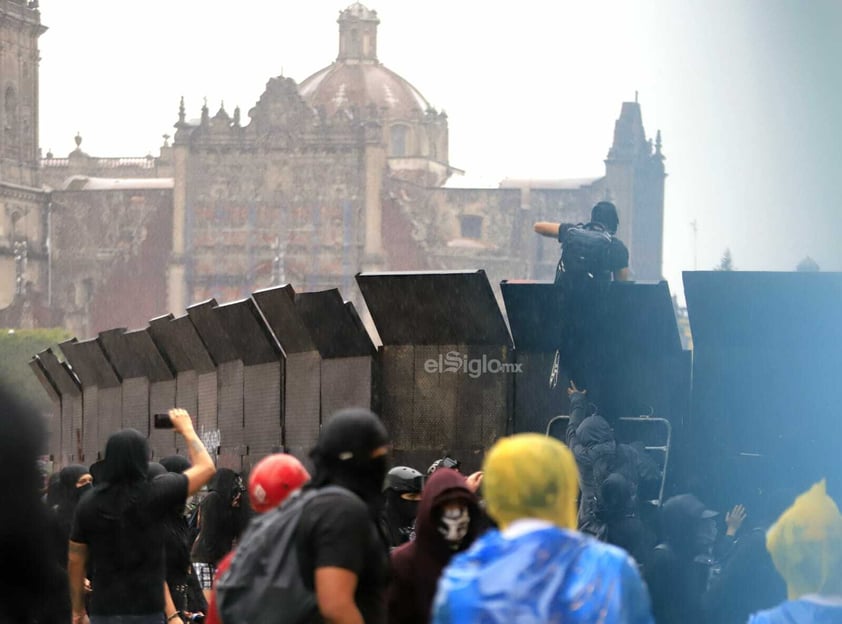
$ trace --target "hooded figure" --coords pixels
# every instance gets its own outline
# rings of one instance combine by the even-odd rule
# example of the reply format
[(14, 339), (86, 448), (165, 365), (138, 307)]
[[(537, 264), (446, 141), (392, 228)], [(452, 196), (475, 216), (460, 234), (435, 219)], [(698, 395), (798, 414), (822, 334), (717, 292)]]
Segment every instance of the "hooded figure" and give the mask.
[(611, 473), (600, 486), (596, 509), (596, 518), (599, 523), (598, 538), (623, 549), (631, 555), (639, 564), (643, 563), (645, 555), (655, 542), (650, 543), (644, 526), (636, 511), (637, 507), (631, 485), (625, 477), (618, 473)]
[(578, 528), (593, 535), (597, 532), (596, 509), (597, 494), (602, 481), (609, 475), (617, 447), (613, 430), (607, 421), (597, 413), (588, 414), (590, 407), (585, 392), (574, 392), (570, 395), (571, 415), (566, 434), (567, 445), (573, 452), (580, 476), (581, 497), (578, 514)]
[(84, 496), (77, 507), (71, 534), (71, 549), (85, 548), (85, 555), (80, 561), (89, 563), (94, 571), (92, 582), (95, 589), (92, 595), (90, 610), (92, 615), (130, 615), (163, 612), (164, 536), (162, 517), (166, 510), (185, 500), (188, 490), (188, 478), (182, 475), (166, 474), (149, 480), (149, 449), (146, 437), (134, 429), (125, 429), (111, 435), (107, 442), (99, 481), (90, 494)]
[(323, 490), (328, 486), (338, 486), (346, 492), (334, 488), (317, 494), (302, 511), (296, 533), (297, 551), (302, 582), (315, 592), (318, 608), (325, 621), (352, 615), (369, 624), (385, 622), (385, 594), (388, 565), (388, 549), (378, 526), (378, 515), (381, 508), (382, 488), (387, 469), (388, 435), (380, 419), (368, 409), (353, 408), (339, 411), (324, 425), (311, 455), (315, 468), (312, 479), (305, 489)]
[(767, 547), (776, 568), (786, 583), (789, 600), (776, 608), (756, 614), (749, 620), (750, 624), (787, 624), (791, 622), (808, 622), (821, 624), (842, 622), (842, 516), (833, 500), (827, 495), (825, 482), (821, 481), (796, 499), (792, 506), (788, 508), (767, 533)]
[(388, 595), (389, 621), (404, 624), (425, 624), (430, 621), (430, 612), (441, 572), (455, 554), (464, 551), (472, 544), (478, 533), (481, 519), (477, 498), (467, 487), (465, 477), (455, 470), (441, 467), (428, 480), (423, 491), (416, 519), (416, 539), (393, 550), (390, 557), (392, 570)]
[(644, 569), (647, 583), (651, 594), (654, 614), (658, 624), (693, 624), (703, 622), (702, 600), (708, 584), (712, 561), (710, 555), (716, 539), (716, 519), (718, 513), (707, 509), (692, 493), (671, 497), (664, 503), (661, 513), (663, 540), (650, 555)]
[(575, 531), (576, 521), (577, 472), (575, 459), (568, 448), (555, 439), (537, 434), (519, 434), (497, 441), (485, 458), (483, 485), (488, 514), (501, 526), (480, 536), (469, 549), (453, 558), (441, 577), (433, 609), (433, 623), (440, 624), (468, 622), (503, 623), (516, 622), (615, 623), (652, 624), (648, 596), (633, 561), (620, 549), (602, 543)]
[(87, 467), (82, 465), (72, 464), (61, 469), (58, 475), (58, 484), (54, 494), (55, 510), (62, 528), (65, 532), (65, 539), (69, 536), (73, 515), (76, 507), (83, 494), (92, 488), (92, 478)]

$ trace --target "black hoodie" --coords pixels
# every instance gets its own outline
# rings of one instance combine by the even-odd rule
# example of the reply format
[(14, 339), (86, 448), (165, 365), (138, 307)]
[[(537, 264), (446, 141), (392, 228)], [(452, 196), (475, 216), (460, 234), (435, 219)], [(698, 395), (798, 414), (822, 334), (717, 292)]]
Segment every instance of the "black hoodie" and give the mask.
[(701, 624), (703, 620), (702, 611), (702, 599), (707, 587), (710, 566), (699, 556), (704, 554), (698, 542), (704, 519), (713, 516), (694, 495), (685, 494), (673, 497), (664, 503), (661, 514), (663, 542), (655, 548), (644, 568), (644, 576), (650, 591), (653, 613), (658, 624)]

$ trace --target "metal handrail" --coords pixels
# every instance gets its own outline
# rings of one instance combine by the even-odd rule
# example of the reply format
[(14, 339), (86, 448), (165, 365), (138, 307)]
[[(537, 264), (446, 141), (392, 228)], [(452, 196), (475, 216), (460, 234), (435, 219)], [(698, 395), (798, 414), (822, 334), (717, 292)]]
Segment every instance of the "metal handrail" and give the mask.
[[(654, 417), (650, 415), (643, 415), (635, 417), (620, 417), (619, 421), (632, 422), (663, 424), (667, 433), (665, 445), (661, 446), (645, 446), (646, 451), (658, 451), (664, 453), (664, 461), (661, 473), (661, 483), (659, 489), (659, 495), (657, 501), (658, 506), (662, 505), (665, 488), (667, 470), (669, 463), (672, 432), (672, 425), (668, 419), (660, 417)], [(555, 416), (549, 420), (546, 428), (545, 435), (550, 436), (551, 429), (554, 423), (560, 420), (569, 420), (571, 416), (562, 414)]]
[(549, 436), (551, 428), (554, 422), (558, 420), (567, 419), (569, 422), (570, 416), (568, 415), (557, 415), (549, 420), (546, 430), (545, 435)]
[(668, 419), (660, 417), (653, 417), (649, 415), (643, 415), (636, 417), (620, 417), (619, 420), (629, 422), (652, 423), (659, 423), (665, 425), (667, 434), (666, 438), (666, 442), (664, 446), (645, 446), (646, 451), (647, 450), (664, 452), (664, 462), (662, 470), (661, 483), (657, 502), (659, 507), (662, 504), (665, 487), (667, 470), (669, 463), (671, 443), (672, 429), (671, 423)]

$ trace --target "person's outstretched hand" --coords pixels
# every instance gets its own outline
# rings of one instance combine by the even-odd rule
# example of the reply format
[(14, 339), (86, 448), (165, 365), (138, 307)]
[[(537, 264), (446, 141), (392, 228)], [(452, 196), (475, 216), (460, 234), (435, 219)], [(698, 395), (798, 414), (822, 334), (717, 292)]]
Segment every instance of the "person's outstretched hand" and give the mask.
[(580, 392), (585, 395), (587, 392), (586, 388), (581, 390), (576, 387), (575, 383), (571, 380), (568, 388), (567, 389), (567, 396), (571, 396), (575, 393)]
[(726, 535), (731, 536), (735, 535), (743, 523), (747, 515), (744, 505), (736, 504), (733, 509), (726, 514), (725, 520), (727, 528)]
[(483, 476), (483, 471), (477, 471), (466, 477), (466, 482), (468, 489), (472, 492), (476, 494), (480, 487), (482, 482)]

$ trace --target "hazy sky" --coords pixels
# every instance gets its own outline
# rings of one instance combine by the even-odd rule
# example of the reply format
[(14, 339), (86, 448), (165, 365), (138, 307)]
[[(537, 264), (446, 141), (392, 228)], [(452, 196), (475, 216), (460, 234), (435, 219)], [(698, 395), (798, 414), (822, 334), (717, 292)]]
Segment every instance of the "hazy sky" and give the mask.
[[(449, 113), (451, 164), (468, 172), (464, 180), (494, 187), (504, 177), (559, 178), (602, 175), (620, 105), (638, 91), (648, 135), (662, 129), (667, 171), (664, 271), (674, 291), (680, 292), (680, 271), (694, 267), (692, 220), (698, 223), (697, 268), (712, 269), (728, 246), (739, 270), (790, 270), (807, 254), (825, 270), (842, 270), (840, 183), (842, 179), (842, 3), (837, 0), (696, 0), (552, 2), (527, 0), (517, 2), (368, 0), (381, 19), (378, 46), (379, 60), (414, 84), (434, 106)], [(164, 133), (172, 134), (180, 95), (185, 97), (189, 118), (198, 117), (205, 96), (213, 115), (223, 99), (229, 114), (239, 104), (245, 118), (271, 77), (282, 73), (299, 81), (336, 59), (338, 40), (337, 16), (347, 0), (238, 0), (41, 0), (42, 21), (51, 29), (41, 38), (41, 146), (62, 157), (73, 149), (73, 135), (80, 130), (85, 152), (100, 156), (156, 155)]]

